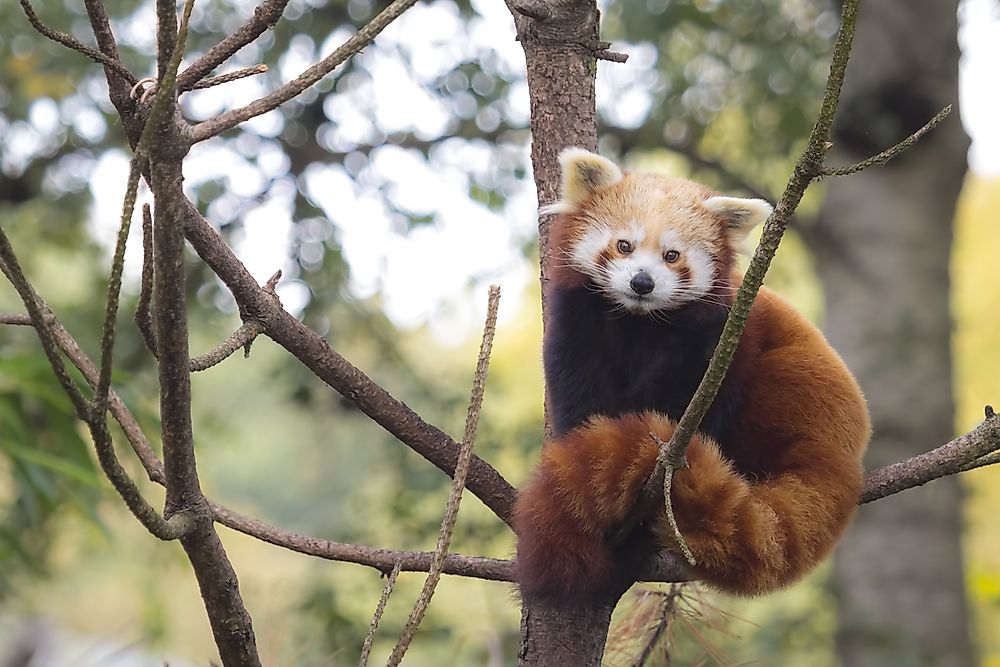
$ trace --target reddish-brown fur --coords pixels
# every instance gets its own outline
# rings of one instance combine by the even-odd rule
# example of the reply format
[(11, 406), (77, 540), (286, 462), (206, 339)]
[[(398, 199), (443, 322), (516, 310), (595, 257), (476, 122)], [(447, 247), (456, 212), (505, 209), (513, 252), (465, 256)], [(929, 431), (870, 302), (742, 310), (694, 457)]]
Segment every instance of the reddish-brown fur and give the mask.
[[(678, 549), (662, 514), (615, 546), (607, 539), (634, 509), (639, 492), (655, 466), (659, 440), (668, 441), (709, 360), (739, 277), (732, 274), (734, 251), (771, 210), (765, 202), (718, 196), (697, 183), (650, 174), (626, 174), (608, 160), (577, 148), (562, 153), (563, 186), (550, 236), (558, 258), (548, 278), (549, 314), (544, 354), (551, 423), (557, 436), (545, 445), (537, 474), (520, 492), (513, 520), (518, 539), (517, 575), (522, 594), (570, 602), (624, 591), (654, 547)], [(763, 593), (789, 585), (815, 566), (831, 549), (853, 515), (862, 483), (861, 457), (869, 436), (869, 417), (859, 386), (820, 332), (777, 295), (764, 288), (754, 304), (726, 381), (687, 452), (688, 466), (676, 473), (671, 496), (679, 528), (698, 562), (693, 574), (723, 590), (746, 596)], [(627, 281), (612, 284), (605, 266), (617, 261), (617, 270), (644, 271), (663, 280), (693, 281), (689, 259), (700, 269), (703, 297), (689, 301), (665, 299), (655, 315), (630, 310), (620, 291), (629, 289)], [(622, 239), (645, 247), (640, 264), (628, 265)], [(669, 264), (672, 276), (647, 258), (674, 249), (681, 253)]]
[[(730, 423), (726, 457), (708, 436), (696, 436), (687, 452), (688, 466), (676, 474), (671, 496), (679, 527), (698, 562), (693, 574), (720, 589), (740, 595), (756, 595), (784, 587), (800, 578), (828, 554), (852, 517), (862, 485), (861, 457), (869, 437), (870, 423), (864, 399), (851, 374), (817, 329), (778, 296), (765, 288), (754, 303), (735, 371), (744, 400)], [(658, 448), (650, 434), (668, 441), (675, 423), (661, 414), (646, 412), (609, 418), (597, 416), (545, 445), (537, 474), (520, 492), (513, 521), (519, 538), (517, 570), (523, 595), (575, 600), (607, 591), (635, 573), (626, 571), (635, 545), (614, 549), (605, 537), (633, 510), (639, 490), (653, 469)], [(663, 516), (654, 522), (653, 531), (661, 548), (677, 550)]]

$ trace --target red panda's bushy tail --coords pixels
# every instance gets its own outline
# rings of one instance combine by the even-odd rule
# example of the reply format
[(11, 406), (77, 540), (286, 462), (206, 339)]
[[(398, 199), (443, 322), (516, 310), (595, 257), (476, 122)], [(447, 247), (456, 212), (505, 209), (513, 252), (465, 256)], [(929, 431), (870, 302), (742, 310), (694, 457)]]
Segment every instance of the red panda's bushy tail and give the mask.
[[(671, 497), (679, 528), (697, 560), (693, 575), (727, 592), (743, 595), (761, 594), (789, 585), (815, 566), (830, 551), (853, 514), (863, 480), (857, 454), (845, 448), (824, 446), (819, 457), (808, 443), (802, 443), (801, 455), (789, 457), (784, 467), (753, 483), (739, 474), (711, 439), (697, 434), (687, 451), (688, 465), (675, 474)], [(568, 600), (584, 598), (614, 586), (619, 572), (621, 555), (605, 538), (632, 510), (642, 486), (654, 467), (658, 447), (650, 433), (667, 442), (676, 423), (662, 415), (649, 412), (613, 418), (597, 417), (544, 446), (539, 471), (518, 495), (513, 525), (518, 536), (517, 576), (523, 595)], [(662, 516), (652, 524), (659, 546), (676, 551), (672, 532)]]

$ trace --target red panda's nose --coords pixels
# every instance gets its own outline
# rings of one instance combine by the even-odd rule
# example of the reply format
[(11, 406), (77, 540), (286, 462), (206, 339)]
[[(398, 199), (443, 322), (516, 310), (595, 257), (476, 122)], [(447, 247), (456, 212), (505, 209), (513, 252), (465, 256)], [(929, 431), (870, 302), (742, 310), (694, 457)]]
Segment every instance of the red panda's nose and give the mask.
[(630, 284), (631, 287), (634, 292), (640, 295), (645, 295), (650, 293), (654, 288), (655, 284), (653, 278), (647, 273), (643, 272), (639, 272), (631, 279)]

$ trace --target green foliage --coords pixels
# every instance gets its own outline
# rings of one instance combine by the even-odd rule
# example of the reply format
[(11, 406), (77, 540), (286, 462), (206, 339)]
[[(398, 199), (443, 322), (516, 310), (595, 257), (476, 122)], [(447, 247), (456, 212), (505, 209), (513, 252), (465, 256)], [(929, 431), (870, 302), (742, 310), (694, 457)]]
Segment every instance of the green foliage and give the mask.
[(6, 574), (0, 581), (0, 600), (11, 593), (19, 580), (18, 573), (43, 574), (47, 569), (47, 552), (52, 540), (53, 520), (60, 511), (70, 510), (85, 519), (97, 523), (96, 506), (101, 494), (102, 480), (89, 454), (89, 442), (82, 437), (71, 405), (52, 375), (46, 359), (40, 355), (8, 355), (0, 344), (0, 481), (0, 568)]

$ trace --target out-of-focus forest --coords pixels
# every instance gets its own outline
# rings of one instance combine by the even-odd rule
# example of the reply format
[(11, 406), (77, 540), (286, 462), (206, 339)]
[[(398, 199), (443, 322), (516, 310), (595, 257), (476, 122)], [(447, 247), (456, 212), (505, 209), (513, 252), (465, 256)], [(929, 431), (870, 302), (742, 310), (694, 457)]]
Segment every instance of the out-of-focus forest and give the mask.
[[(186, 189), (261, 281), (280, 267), (285, 276), (278, 290), (286, 307), (328, 338), (337, 350), (432, 423), (454, 435), (461, 433), (488, 283), (500, 282), (504, 295), (476, 452), (517, 485), (534, 466), (542, 436), (541, 331), (535, 201), (530, 174), (527, 87), (509, 13), (501, 2), (436, 0), (417, 5), (318, 88), (281, 108), (195, 150), (187, 165)], [(194, 579), (178, 544), (156, 541), (130, 516), (97, 468), (86, 430), (76, 421), (29, 327), (0, 326), (0, 662), (30, 642), (44, 646), (39, 665), (206, 665), (216, 652)], [(815, 115), (839, 13), (828, 0), (621, 0), (604, 5), (603, 34), (631, 58), (598, 66), (601, 150), (637, 169), (655, 169), (700, 180), (722, 191), (776, 198)], [(193, 378), (195, 434), (202, 485), (210, 497), (291, 530), (341, 541), (404, 549), (433, 549), (450, 480), (343, 401), (269, 340), (261, 337), (246, 360), (240, 354)], [(34, 33), (15, 2), (0, 4), (0, 219), (35, 286), (92, 358), (97, 355), (107, 273), (129, 156), (100, 67)], [(354, 665), (383, 582), (374, 569), (307, 558), (221, 529), (255, 625), (263, 662), (276, 665)], [(954, 433), (964, 432), (980, 421), (984, 404), (999, 397), (1000, 273), (996, 223), (1000, 202), (1000, 177), (972, 171), (966, 175), (955, 221), (951, 266)], [(678, 628), (673, 655), (682, 664), (835, 665), (836, 596), (828, 565), (788, 591), (752, 602), (705, 594), (710, 621)], [(409, 665), (511, 665), (518, 650), (518, 611), (511, 585), (446, 576), (406, 661)], [(325, 54), (382, 7), (368, 0), (293, 0), (275, 29), (231, 64), (269, 64), (268, 74), (182, 97), (186, 115), (200, 120), (276, 86)], [(1000, 472), (990, 468), (962, 474), (964, 578), (980, 665), (1000, 667)], [(141, 252), (129, 251), (113, 386), (151, 433), (157, 424), (157, 371), (129, 317), (137, 298)], [(823, 325), (823, 289), (805, 242), (823, 201), (824, 184), (809, 193), (766, 281)], [(239, 325), (235, 303), (193, 254), (188, 264), (192, 352), (210, 349)], [(128, 0), (110, 6), (124, 61), (137, 76), (153, 73), (152, 4)], [(511, 557), (510, 531), (470, 495), (451, 548), (463, 554)], [(253, 12), (254, 1), (204, 0), (195, 6), (188, 52), (201, 53)], [(424, 577), (403, 574), (383, 620), (374, 656), (384, 655), (398, 634)], [(91, 42), (83, 3), (37, 3), (43, 21)], [(0, 284), (0, 312), (23, 312), (12, 288)], [(162, 504), (162, 489), (146, 482), (145, 497)], [(617, 614), (626, 617), (637, 595), (630, 592)]]

